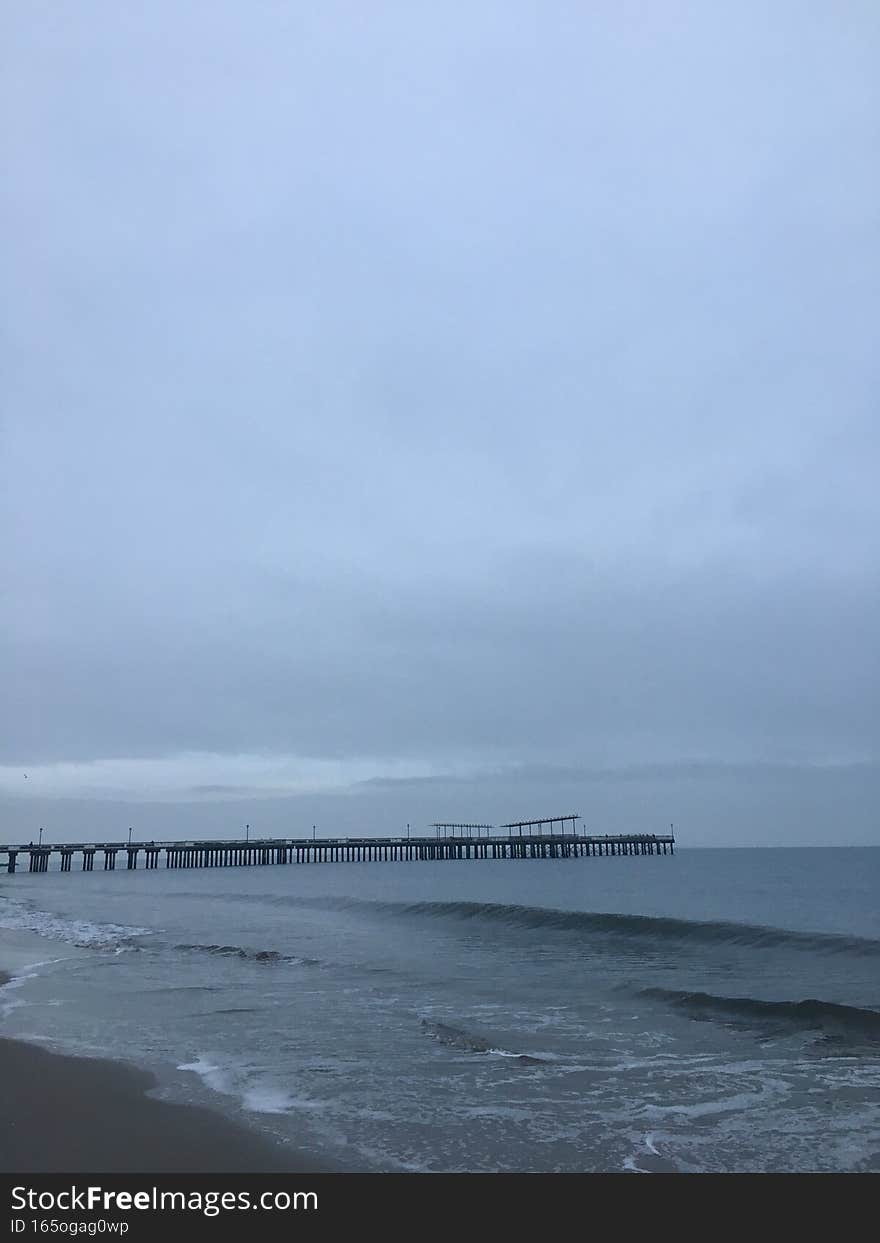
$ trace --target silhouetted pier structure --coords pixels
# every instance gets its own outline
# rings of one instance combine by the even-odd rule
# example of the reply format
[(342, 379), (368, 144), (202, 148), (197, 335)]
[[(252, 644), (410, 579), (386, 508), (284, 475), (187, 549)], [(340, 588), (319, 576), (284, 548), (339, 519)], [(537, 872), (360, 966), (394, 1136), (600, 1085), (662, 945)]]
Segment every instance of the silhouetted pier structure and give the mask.
[[(434, 824), (434, 837), (372, 837), (259, 839), (251, 838), (206, 840), (8, 845), (0, 847), (0, 870), (5, 856), (7, 873), (17, 873), (19, 856), (27, 860), (29, 872), (47, 872), (54, 856), (60, 861), (60, 872), (78, 870), (89, 872), (96, 870), (95, 860), (98, 855), (98, 870), (115, 870), (118, 866), (137, 870), (140, 860), (145, 870), (319, 863), (531, 859), (615, 856), (648, 856), (674, 854), (675, 834), (592, 835), (575, 831), (580, 817), (571, 815), (536, 821), (521, 821), (500, 827), (508, 831), (502, 835), (490, 825), (460, 824)], [(560, 825), (560, 831), (544, 832), (544, 827)], [(572, 831), (563, 831), (570, 822)]]

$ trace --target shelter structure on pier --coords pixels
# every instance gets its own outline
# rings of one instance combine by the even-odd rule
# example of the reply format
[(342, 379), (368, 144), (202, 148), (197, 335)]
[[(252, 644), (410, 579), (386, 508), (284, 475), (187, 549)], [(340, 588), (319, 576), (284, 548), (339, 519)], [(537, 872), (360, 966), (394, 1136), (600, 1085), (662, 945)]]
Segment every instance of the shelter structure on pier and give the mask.
[(526, 836), (542, 836), (544, 832), (544, 826), (549, 826), (550, 836), (554, 835), (554, 826), (559, 825), (559, 834), (566, 835), (566, 824), (570, 825), (570, 831), (571, 835), (576, 835), (576, 822), (581, 819), (579, 813), (560, 816), (555, 816), (516, 822), (512, 822), (499, 826), (503, 829), (507, 829), (509, 836), (517, 835), (521, 837), (524, 829), (528, 830)]
[(458, 837), (465, 837), (470, 838), (484, 836), (488, 837), (490, 832), (495, 827), (489, 824), (459, 823), (435, 823), (431, 826), (435, 831), (437, 838)]

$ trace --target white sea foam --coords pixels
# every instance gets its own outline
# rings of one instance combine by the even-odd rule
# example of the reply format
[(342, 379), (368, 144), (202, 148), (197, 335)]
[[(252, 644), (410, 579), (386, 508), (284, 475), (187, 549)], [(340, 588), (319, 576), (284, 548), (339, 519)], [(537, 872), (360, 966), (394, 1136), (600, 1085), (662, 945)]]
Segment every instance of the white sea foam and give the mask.
[(647, 1132), (642, 1138), (635, 1152), (624, 1158), (622, 1165), (624, 1170), (638, 1174), (665, 1172), (677, 1168), (675, 1164), (659, 1150), (655, 1142), (656, 1137), (654, 1132)]
[(323, 1108), (320, 1104), (308, 1098), (295, 1096), (271, 1078), (264, 1075), (249, 1064), (209, 1053), (200, 1053), (194, 1061), (178, 1065), (177, 1070), (196, 1073), (204, 1084), (215, 1092), (236, 1098), (243, 1109), (249, 1112), (263, 1114), (285, 1114), (294, 1111), (312, 1112)]
[[(31, 1004), (26, 1000), (14, 995), (21, 987), (38, 976), (40, 968), (53, 965), (66, 960), (62, 958), (53, 958), (44, 960), (28, 962), (26, 969), (20, 970), (2, 985), (0, 985), (0, 1014), (6, 1017), (16, 1010)], [(54, 1005), (63, 1004), (58, 1001), (44, 1001), (43, 1004)]]
[(679, 1116), (685, 1118), (698, 1118), (728, 1112), (739, 1112), (759, 1103), (766, 1103), (766, 1093), (762, 1091), (756, 1092), (745, 1092), (723, 1098), (686, 1105), (662, 1105), (648, 1104), (643, 1107), (643, 1114), (654, 1117)]
[(281, 1114), (289, 1112), (297, 1103), (290, 1094), (269, 1084), (264, 1083), (245, 1090), (242, 1094), (242, 1105), (247, 1111), (252, 1112), (270, 1114)]
[(208, 1087), (217, 1092), (229, 1095), (234, 1094), (234, 1085), (233, 1078), (228, 1067), (222, 1067), (201, 1053), (193, 1062), (181, 1064), (176, 1068), (181, 1071), (187, 1071), (197, 1074)]
[(15, 993), (26, 981), (34, 978), (34, 973), (27, 973), (13, 977), (0, 988), (0, 1013), (6, 1018), (15, 1010), (27, 1005), (26, 1000), (10, 995)]
[(152, 930), (144, 927), (120, 925), (113, 923), (96, 923), (86, 920), (68, 918), (48, 912), (30, 908), (18, 902), (9, 900), (0, 905), (0, 928), (21, 931), (30, 931), (42, 937), (80, 947), (101, 948), (118, 951), (128, 947), (125, 943), (136, 937), (149, 935)]
[(493, 1046), (485, 1051), (487, 1056), (511, 1060), (515, 1062), (522, 1067), (539, 1067), (552, 1064), (555, 1071), (561, 1060), (559, 1056), (555, 1054), (542, 1052), (517, 1052)]

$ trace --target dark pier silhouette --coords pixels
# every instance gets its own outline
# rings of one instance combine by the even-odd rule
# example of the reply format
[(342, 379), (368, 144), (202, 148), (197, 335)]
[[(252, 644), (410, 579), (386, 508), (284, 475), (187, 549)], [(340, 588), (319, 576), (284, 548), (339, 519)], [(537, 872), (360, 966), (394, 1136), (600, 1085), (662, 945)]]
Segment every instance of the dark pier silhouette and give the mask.
[(578, 815), (503, 824), (503, 834), (492, 825), (439, 823), (432, 825), (434, 836), (317, 838), (184, 840), (10, 845), (0, 846), (0, 870), (4, 860), (9, 874), (18, 871), (20, 854), (31, 872), (48, 872), (51, 859), (58, 858), (61, 872), (75, 871), (95, 871), (95, 857), (99, 857), (98, 870), (115, 870), (118, 865), (132, 871), (142, 865), (145, 870), (321, 863), (546, 859), (613, 856), (648, 856), (674, 854), (675, 834), (593, 835), (578, 831)]

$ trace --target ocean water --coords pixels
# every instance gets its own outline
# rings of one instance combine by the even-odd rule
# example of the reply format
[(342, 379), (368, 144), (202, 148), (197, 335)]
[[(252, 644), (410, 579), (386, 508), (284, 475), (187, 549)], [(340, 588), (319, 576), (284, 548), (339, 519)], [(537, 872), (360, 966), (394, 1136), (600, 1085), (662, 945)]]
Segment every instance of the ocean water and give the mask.
[(19, 875), (0, 879), (0, 928), (28, 928), (42, 937), (39, 961), (0, 991), (3, 1033), (68, 1051), (125, 1058), (156, 1072), (162, 1097), (211, 1104), (281, 1139), (349, 1169), (439, 1171), (880, 1171), (880, 849), (680, 850), (676, 857), (277, 866), (210, 870)]

